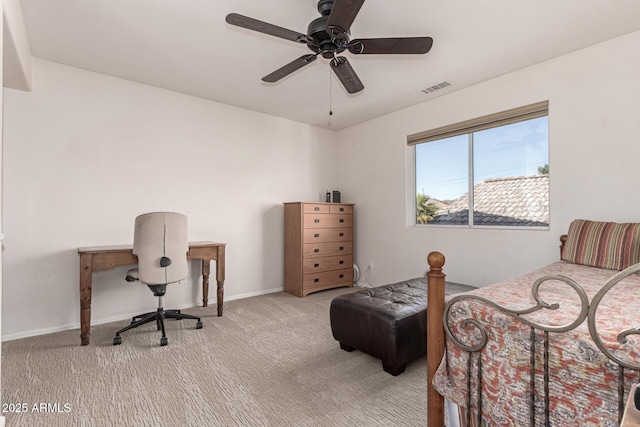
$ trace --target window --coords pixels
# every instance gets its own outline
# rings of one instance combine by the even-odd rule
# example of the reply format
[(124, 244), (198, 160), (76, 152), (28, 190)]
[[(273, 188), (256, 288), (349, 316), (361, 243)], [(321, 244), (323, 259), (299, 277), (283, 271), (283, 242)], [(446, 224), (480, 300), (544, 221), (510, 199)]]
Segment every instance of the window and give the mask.
[(415, 224), (444, 225), (543, 227), (549, 226), (549, 177), (548, 102), (544, 102), (409, 136), (407, 144), (415, 146)]

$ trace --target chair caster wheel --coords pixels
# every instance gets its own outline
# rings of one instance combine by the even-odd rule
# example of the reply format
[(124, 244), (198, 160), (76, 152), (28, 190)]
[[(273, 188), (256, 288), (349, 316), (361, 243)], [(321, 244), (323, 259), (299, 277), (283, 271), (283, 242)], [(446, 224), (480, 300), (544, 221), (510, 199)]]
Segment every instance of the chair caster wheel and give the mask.
[(113, 340), (113, 343), (114, 347), (116, 345), (120, 345), (122, 342), (122, 338), (120, 336), (116, 336)]
[(196, 329), (202, 329), (203, 327), (203, 325), (201, 321), (198, 321), (196, 325)]
[(160, 341), (160, 345), (162, 346), (166, 346), (168, 343), (168, 341), (167, 337), (162, 337)]

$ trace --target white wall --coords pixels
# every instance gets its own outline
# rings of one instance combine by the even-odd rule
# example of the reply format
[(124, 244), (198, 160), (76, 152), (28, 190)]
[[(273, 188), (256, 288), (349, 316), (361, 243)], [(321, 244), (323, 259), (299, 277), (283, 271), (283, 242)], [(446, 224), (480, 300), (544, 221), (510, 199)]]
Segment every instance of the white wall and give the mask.
[[(640, 180), (640, 120), (640, 55), (636, 55), (640, 32), (613, 40), (446, 95), (337, 133), (39, 60), (34, 61), (33, 93), (5, 90), (4, 145), (4, 275), (3, 340), (79, 326), (78, 265), (77, 246), (130, 243), (134, 215), (158, 209), (182, 211), (189, 216), (192, 240), (220, 240), (228, 243), (226, 294), (229, 298), (282, 288), (282, 201), (317, 200), (326, 188), (342, 190), (344, 200), (356, 203), (355, 238), (356, 261), (362, 268), (371, 260), (374, 266), (367, 279), (375, 285), (425, 274), (427, 253), (439, 249), (447, 258), (445, 269), (449, 280), (482, 285), (518, 275), (558, 259), (558, 239), (573, 218), (640, 222), (636, 185)], [(550, 101), (551, 225), (549, 231), (436, 228), (406, 227), (408, 134), (540, 101)], [(93, 324), (149, 309), (149, 290), (123, 282), (124, 268), (94, 275)], [(169, 294), (165, 306), (199, 304), (200, 288), (193, 283)], [(195, 277), (200, 269), (193, 263)]]
[[(640, 178), (640, 56), (637, 52), (640, 45), (640, 31), (478, 84), (340, 132), (338, 148), (340, 186), (349, 199), (357, 204), (357, 218), (355, 222), (356, 262), (362, 267), (372, 260), (374, 266), (368, 277), (373, 284), (382, 284), (423, 274), (428, 268), (426, 257), (430, 251), (439, 250), (445, 254), (447, 279), (481, 286), (513, 277), (559, 259), (558, 237), (567, 231), (570, 221), (575, 218), (636, 222), (640, 221), (638, 186)], [(407, 158), (406, 135), (536, 102), (549, 99), (551, 191), (550, 196), (551, 222), (549, 231), (406, 227)]]
[[(27, 93), (5, 88), (4, 145), (4, 218), (5, 232), (3, 338), (8, 339), (79, 326), (78, 247), (132, 243), (134, 216), (148, 211), (165, 210), (184, 212), (190, 219), (190, 239), (227, 242), (225, 296), (230, 297), (283, 289), (283, 201), (318, 200), (327, 188), (335, 188), (335, 132), (44, 61), (33, 60), (33, 92)], [(154, 308), (155, 300), (146, 287), (124, 282), (125, 266), (93, 275), (92, 325)], [(191, 284), (172, 288), (164, 301), (166, 307), (200, 304), (201, 288), (192, 282), (201, 274), (199, 264), (193, 261)], [(215, 306), (215, 279), (210, 289), (210, 303)]]

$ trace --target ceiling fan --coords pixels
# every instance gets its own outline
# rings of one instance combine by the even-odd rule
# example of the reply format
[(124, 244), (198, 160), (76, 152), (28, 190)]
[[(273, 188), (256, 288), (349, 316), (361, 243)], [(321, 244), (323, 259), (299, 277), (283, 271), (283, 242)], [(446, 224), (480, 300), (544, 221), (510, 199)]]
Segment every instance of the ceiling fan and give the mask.
[(346, 50), (353, 54), (425, 54), (431, 49), (433, 42), (432, 37), (375, 38), (350, 40), (350, 28), (365, 0), (319, 0), (317, 7), (321, 17), (315, 19), (308, 24), (307, 35), (245, 16), (233, 13), (226, 16), (226, 23), (306, 45), (313, 53), (304, 55), (262, 78), (266, 82), (276, 82), (297, 70), (315, 61), (319, 55), (330, 60), (330, 66), (348, 93), (357, 93), (365, 88), (346, 57), (338, 55)]

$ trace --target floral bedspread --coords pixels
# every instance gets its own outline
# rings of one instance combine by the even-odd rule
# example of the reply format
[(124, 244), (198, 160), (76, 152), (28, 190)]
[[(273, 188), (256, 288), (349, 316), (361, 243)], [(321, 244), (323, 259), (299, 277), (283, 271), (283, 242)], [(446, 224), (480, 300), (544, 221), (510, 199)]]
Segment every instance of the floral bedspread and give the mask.
[[(469, 317), (477, 318), (486, 328), (489, 340), (482, 352), (482, 409), (484, 422), (490, 426), (530, 426), (530, 327), (519, 322), (509, 315), (476, 300), (464, 300), (453, 305), (448, 321), (457, 338), (469, 344), (478, 336), (477, 329), (461, 326), (460, 321)], [(568, 332), (550, 333), (550, 421), (552, 426), (618, 426), (618, 400), (617, 387), (618, 365), (607, 358), (594, 343), (588, 331), (588, 323), (586, 319), (576, 328)], [(624, 360), (636, 364), (640, 363), (640, 339), (637, 334), (629, 336), (626, 344), (616, 342), (617, 334), (626, 329), (640, 326), (640, 274), (632, 274), (610, 290), (599, 305), (596, 323), (599, 334), (607, 347)], [(584, 289), (590, 302), (601, 286), (618, 271), (558, 262), (516, 279), (485, 287), (468, 293), (481, 296), (510, 309), (523, 309), (535, 305), (531, 289), (535, 280), (548, 275), (561, 275), (571, 278)], [(434, 379), (434, 385), (438, 392), (460, 406), (466, 407), (467, 354), (447, 339), (445, 355)], [(561, 306), (556, 310), (545, 310), (522, 317), (546, 325), (567, 325), (579, 317), (580, 300), (573, 289), (561, 281), (551, 280), (540, 285), (540, 297), (549, 304), (557, 303)], [(544, 425), (543, 370), (543, 332), (538, 331), (536, 337), (536, 359), (535, 408), (536, 425)], [(627, 393), (632, 384), (640, 381), (640, 375), (625, 368), (625, 388)], [(472, 395), (475, 399), (475, 378), (472, 384)], [(477, 407), (472, 399), (471, 411)], [(474, 373), (478, 364), (472, 361)]]

